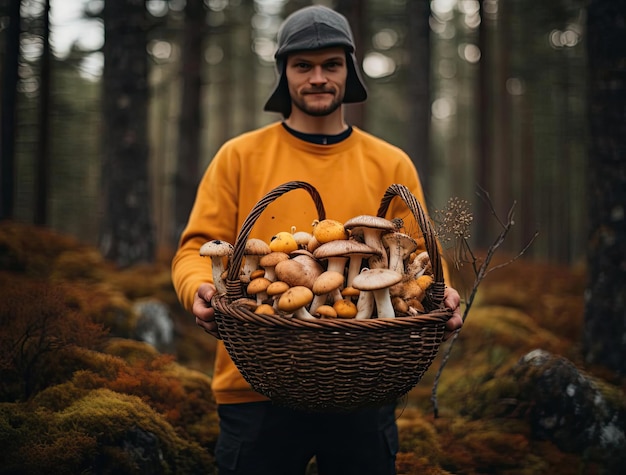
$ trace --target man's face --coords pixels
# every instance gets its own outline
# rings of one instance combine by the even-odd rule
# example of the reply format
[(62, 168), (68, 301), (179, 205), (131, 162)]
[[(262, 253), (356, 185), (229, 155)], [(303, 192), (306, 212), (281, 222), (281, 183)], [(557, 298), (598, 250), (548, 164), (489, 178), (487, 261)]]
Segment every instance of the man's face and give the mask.
[(288, 55), (286, 67), (286, 74), (289, 90), (293, 105), (306, 114), (319, 117), (329, 115), (340, 107), (343, 101), (347, 76), (346, 54), (343, 48), (338, 47), (319, 50), (298, 52)]

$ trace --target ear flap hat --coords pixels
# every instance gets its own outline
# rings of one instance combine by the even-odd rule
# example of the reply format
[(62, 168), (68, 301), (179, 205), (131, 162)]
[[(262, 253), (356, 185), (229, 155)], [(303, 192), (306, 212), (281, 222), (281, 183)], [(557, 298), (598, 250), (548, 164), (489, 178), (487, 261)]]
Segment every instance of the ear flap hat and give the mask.
[(315, 5), (298, 10), (287, 17), (281, 26), (278, 33), (278, 47), (275, 55), (277, 71), (279, 75), (276, 87), (265, 104), (264, 111), (280, 112), (285, 117), (289, 117), (291, 110), (291, 99), (289, 94), (285, 70), (287, 56), (292, 52), (317, 50), (333, 47), (342, 47), (346, 50), (347, 68), (347, 78), (345, 95), (343, 103), (352, 103), (365, 101), (367, 97), (367, 92), (360, 75), (355, 54), (355, 45), (349, 24), (345, 17), (331, 9), (320, 5)]

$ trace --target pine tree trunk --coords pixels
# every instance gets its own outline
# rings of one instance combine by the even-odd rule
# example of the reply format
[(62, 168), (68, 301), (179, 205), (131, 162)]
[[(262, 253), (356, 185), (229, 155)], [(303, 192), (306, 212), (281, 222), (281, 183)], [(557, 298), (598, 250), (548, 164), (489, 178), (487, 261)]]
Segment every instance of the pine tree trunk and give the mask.
[(14, 194), (15, 154), (15, 136), (17, 119), (16, 114), (18, 71), (18, 67), (20, 28), (20, 10), (21, 2), (15, 0), (10, 3), (8, 11), (8, 24), (6, 28), (4, 45), (5, 49), (2, 59), (1, 99), (0, 104), (1, 109), (0, 126), (0, 220), (14, 218), (15, 198)]
[(408, 84), (407, 89), (408, 94), (407, 101), (409, 105), (410, 114), (408, 122), (410, 128), (407, 132), (408, 142), (407, 152), (412, 159), (421, 176), (425, 194), (429, 196), (431, 166), (430, 165), (430, 106), (431, 102), (430, 91), (431, 58), (430, 53), (430, 27), (429, 23), (430, 11), (430, 3), (419, 0), (410, 0), (406, 3), (408, 26), (407, 37), (409, 60), (407, 75)]
[(626, 170), (626, 74), (624, 68), (626, 61), (626, 0), (592, 0), (588, 8), (588, 51), (590, 142), (589, 165), (589, 219), (590, 229), (588, 249), (589, 282), (586, 295), (584, 353), (588, 363), (602, 365), (622, 375), (626, 374)]
[(177, 171), (175, 184), (174, 235), (171, 244), (176, 245), (181, 232), (186, 223), (194, 201), (197, 186), (199, 182), (200, 142), (200, 134), (202, 126), (201, 112), (202, 68), (204, 39), (205, 13), (202, 0), (188, 0), (185, 9), (185, 26), (183, 34), (182, 62), (181, 67), (182, 97), (179, 124), (178, 149)]
[(146, 13), (144, 0), (120, 0), (113, 2), (104, 2), (103, 13), (105, 28), (103, 87), (103, 109), (104, 117), (102, 191), (103, 212), (100, 236), (100, 246), (105, 257), (121, 266), (127, 266), (141, 262), (153, 262), (155, 253), (155, 239), (153, 223), (148, 160), (147, 121), (148, 94), (146, 40)]

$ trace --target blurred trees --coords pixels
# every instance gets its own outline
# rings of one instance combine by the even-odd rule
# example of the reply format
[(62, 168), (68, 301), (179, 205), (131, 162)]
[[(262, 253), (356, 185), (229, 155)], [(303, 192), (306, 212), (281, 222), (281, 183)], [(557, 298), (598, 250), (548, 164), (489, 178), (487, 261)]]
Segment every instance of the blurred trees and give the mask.
[(20, 2), (10, 2), (4, 0), (2, 4), (3, 17), (6, 25), (5, 34), (2, 38), (2, 69), (1, 86), (2, 93), (0, 128), (1, 133), (0, 138), (0, 219), (12, 218), (14, 214), (14, 185), (13, 181), (15, 172), (15, 140), (18, 72), (20, 28)]
[(198, 178), (201, 174), (200, 163), (202, 113), (201, 109), (202, 93), (202, 68), (205, 37), (208, 31), (206, 20), (206, 10), (204, 4), (201, 0), (187, 0), (184, 11), (184, 25), (182, 34), (181, 49), (181, 110), (178, 125), (178, 157), (175, 187), (174, 221), (172, 243), (176, 242), (185, 225), (195, 197), (195, 191), (199, 182)]
[[(489, 242), (496, 225), (475, 194), (477, 184), (489, 191), (497, 209), (507, 209), (515, 199), (518, 213), (508, 246), (516, 252), (538, 228), (540, 236), (529, 252), (534, 257), (562, 262), (583, 262), (585, 251), (586, 218), (584, 94), (585, 77), (584, 0), (565, 0), (536, 5), (527, 0), (395, 2), (371, 0), (364, 2), (335, 2), (335, 6), (351, 19), (369, 93), (367, 103), (348, 107), (348, 120), (408, 151), (421, 172), (430, 209), (442, 208), (452, 195), (472, 202), (478, 228), (473, 236), (477, 249)], [(103, 249), (115, 260), (114, 235), (125, 233), (144, 240), (146, 256), (152, 246), (166, 256), (172, 249), (188, 212), (195, 184), (218, 147), (233, 135), (280, 118), (261, 109), (274, 82), (273, 43), (281, 19), (295, 9), (312, 3), (306, 0), (185, 2), (145, 0), (143, 40), (133, 43), (137, 60), (122, 72), (129, 77), (137, 71), (135, 89), (144, 96), (145, 109), (134, 105), (124, 110), (133, 115), (131, 122), (101, 120), (100, 107), (110, 115), (117, 102), (109, 99), (108, 79), (86, 69), (99, 52), (82, 50), (79, 44), (62, 57), (58, 52), (51, 69), (52, 91), (48, 221), (52, 227), (93, 243), (102, 234)], [(16, 130), (16, 166), (12, 173), (14, 190), (2, 189), (14, 198), (16, 218), (34, 222), (37, 127), (33, 118), (40, 95), (41, 43), (26, 21), (23, 27), (17, 102), (21, 122)], [(42, 0), (21, 0), (23, 19), (40, 15)], [(143, 206), (136, 216), (113, 221), (105, 216), (129, 206)], [(84, 0), (89, 15), (98, 17), (102, 2)], [(147, 174), (133, 191), (121, 181)], [(141, 129), (146, 114), (147, 141), (140, 146)], [(119, 180), (118, 187), (110, 191), (99, 183)], [(9, 29), (0, 31), (0, 42), (7, 44)], [(111, 42), (120, 41), (112, 29), (107, 37)], [(132, 68), (146, 64), (145, 74)], [(140, 42), (145, 60), (138, 60)], [(8, 9), (1, 10), (2, 18), (8, 18)], [(139, 84), (148, 80), (143, 93)]]
[(148, 23), (145, 2), (141, 0), (125, 0), (104, 3), (103, 14), (105, 29), (103, 85), (103, 130), (102, 201), (103, 211), (100, 235), (100, 247), (104, 256), (120, 265), (125, 266), (154, 260), (156, 246), (153, 220), (149, 170), (149, 151), (147, 126), (149, 100), (148, 79), (148, 60), (146, 53)]

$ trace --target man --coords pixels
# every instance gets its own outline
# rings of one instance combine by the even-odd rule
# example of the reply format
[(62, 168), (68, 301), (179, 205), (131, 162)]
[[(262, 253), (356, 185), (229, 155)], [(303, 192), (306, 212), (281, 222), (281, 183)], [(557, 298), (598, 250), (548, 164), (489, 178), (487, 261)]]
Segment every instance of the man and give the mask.
[[(314, 6), (299, 10), (287, 18), (279, 31), (276, 58), (279, 80), (264, 109), (281, 113), (285, 120), (242, 135), (224, 144), (212, 161), (199, 185), (197, 197), (173, 263), (173, 282), (183, 306), (195, 315), (197, 324), (210, 334), (218, 336), (210, 301), (216, 291), (211, 281), (211, 263), (199, 255), (199, 248), (208, 240), (219, 239), (234, 243), (240, 227), (258, 200), (278, 185), (295, 180), (307, 181), (319, 191), (328, 217), (343, 222), (360, 214), (375, 214), (386, 189), (393, 183), (404, 183), (423, 204), (423, 193), (416, 170), (407, 155), (395, 147), (345, 123), (342, 103), (365, 101), (367, 96), (354, 55), (354, 43), (349, 25), (344, 17), (326, 7)], [(222, 343), (218, 341), (213, 386), (220, 419), (220, 434), (214, 455), (221, 474), (304, 474), (307, 464), (315, 456), (319, 474), (394, 474), (398, 442), (393, 406), (344, 414), (310, 414), (276, 406), (250, 388), (232, 362)], [(304, 190), (294, 190), (273, 201), (257, 220), (250, 236), (267, 241), (279, 231), (308, 230), (317, 216), (313, 202)], [(448, 287), (444, 303), (455, 312), (446, 327), (450, 333), (461, 326), (458, 292)], [(410, 213), (400, 200), (394, 200), (387, 215), (411, 219)]]

